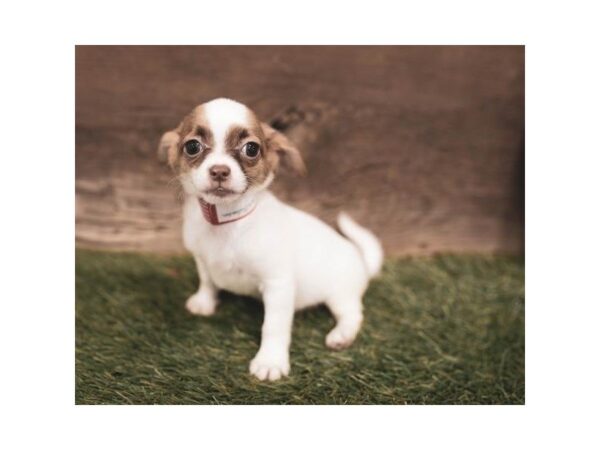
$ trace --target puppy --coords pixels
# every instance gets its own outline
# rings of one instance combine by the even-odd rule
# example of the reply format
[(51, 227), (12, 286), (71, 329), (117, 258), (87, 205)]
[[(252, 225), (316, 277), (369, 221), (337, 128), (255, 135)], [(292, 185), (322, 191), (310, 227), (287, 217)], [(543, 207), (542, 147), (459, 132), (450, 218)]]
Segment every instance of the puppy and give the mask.
[(185, 247), (194, 256), (200, 280), (199, 290), (187, 300), (186, 307), (192, 314), (211, 316), (217, 307), (217, 290), (223, 289), (236, 294), (261, 298), (264, 304), (264, 317), (260, 347), (249, 368), (252, 375), (261, 380), (276, 380), (289, 374), (289, 350), (294, 311), (324, 302), (336, 318), (336, 325), (326, 336), (326, 345), (334, 350), (350, 346), (359, 331), (363, 319), (362, 298), (370, 279), (380, 272), (383, 256), (382, 247), (374, 235), (343, 213), (338, 217), (338, 224), (343, 236), (316, 218), (278, 200), (268, 189), (281, 163), (301, 174), (306, 171), (300, 152), (285, 136), (259, 120), (249, 108), (232, 100), (220, 98), (198, 106), (184, 118), (177, 128), (163, 134), (158, 152), (177, 173), (185, 195), (183, 218), (183, 239)]

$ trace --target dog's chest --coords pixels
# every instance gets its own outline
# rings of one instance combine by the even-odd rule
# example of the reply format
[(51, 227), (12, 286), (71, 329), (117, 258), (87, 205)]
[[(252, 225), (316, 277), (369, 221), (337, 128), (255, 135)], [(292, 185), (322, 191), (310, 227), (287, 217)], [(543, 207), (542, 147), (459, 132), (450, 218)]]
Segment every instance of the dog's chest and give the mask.
[(221, 289), (227, 290), (240, 295), (246, 295), (258, 297), (260, 294), (260, 281), (258, 277), (251, 272), (243, 257), (237, 249), (230, 246), (224, 246), (219, 249), (213, 248), (212, 251), (204, 252), (201, 256), (205, 262), (207, 269), (214, 284)]
[(249, 247), (242, 236), (232, 230), (232, 225), (225, 225), (230, 228), (213, 228), (201, 222), (202, 218), (194, 215), (189, 215), (184, 222), (184, 243), (191, 252), (201, 258), (212, 281), (218, 288), (230, 291), (237, 294), (258, 297), (260, 293), (260, 278), (252, 272), (254, 253)]

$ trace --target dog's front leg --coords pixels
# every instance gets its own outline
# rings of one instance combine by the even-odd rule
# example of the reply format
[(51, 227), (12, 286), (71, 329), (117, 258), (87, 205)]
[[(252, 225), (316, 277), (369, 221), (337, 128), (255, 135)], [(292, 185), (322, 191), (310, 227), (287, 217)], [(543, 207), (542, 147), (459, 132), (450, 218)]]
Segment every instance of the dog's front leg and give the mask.
[(186, 308), (193, 314), (205, 316), (211, 316), (215, 311), (218, 303), (217, 298), (217, 290), (210, 278), (208, 271), (204, 263), (200, 257), (194, 256), (200, 280), (199, 281), (200, 284), (197, 292), (188, 298), (186, 302)]
[(274, 281), (265, 284), (263, 291), (263, 299), (265, 314), (262, 329), (261, 344), (257, 354), (250, 364), (250, 372), (260, 380), (269, 380), (273, 381), (289, 374), (289, 350), (294, 310), (294, 292), (293, 281), (287, 279)]

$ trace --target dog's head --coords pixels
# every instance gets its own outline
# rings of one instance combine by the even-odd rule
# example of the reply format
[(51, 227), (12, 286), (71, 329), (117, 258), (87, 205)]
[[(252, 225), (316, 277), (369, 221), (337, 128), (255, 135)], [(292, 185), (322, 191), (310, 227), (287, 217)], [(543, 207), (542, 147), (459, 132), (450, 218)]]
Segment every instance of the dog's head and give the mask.
[(298, 150), (285, 136), (268, 125), (259, 121), (255, 114), (244, 105), (232, 100), (220, 98), (200, 105), (184, 118), (177, 128), (167, 132), (162, 136), (159, 148), (159, 157), (167, 162), (178, 174), (186, 193), (201, 197), (209, 203), (220, 204), (234, 201), (246, 194), (268, 188), (281, 162), (300, 175), (305, 172), (305, 166)]

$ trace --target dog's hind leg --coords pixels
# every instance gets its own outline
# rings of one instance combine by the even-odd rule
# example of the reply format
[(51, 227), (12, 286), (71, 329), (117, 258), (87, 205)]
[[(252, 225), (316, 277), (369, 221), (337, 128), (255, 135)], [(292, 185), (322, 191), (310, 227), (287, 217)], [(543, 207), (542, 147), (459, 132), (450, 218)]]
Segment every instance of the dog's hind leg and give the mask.
[(363, 320), (362, 307), (362, 300), (360, 296), (353, 297), (333, 298), (328, 300), (326, 303), (336, 320), (336, 325), (328, 334), (325, 340), (327, 347), (336, 350), (340, 350), (351, 345), (355, 339), (360, 329)]

